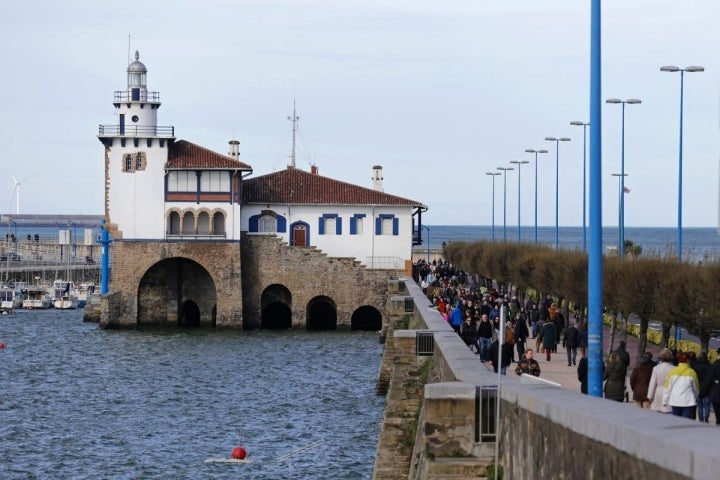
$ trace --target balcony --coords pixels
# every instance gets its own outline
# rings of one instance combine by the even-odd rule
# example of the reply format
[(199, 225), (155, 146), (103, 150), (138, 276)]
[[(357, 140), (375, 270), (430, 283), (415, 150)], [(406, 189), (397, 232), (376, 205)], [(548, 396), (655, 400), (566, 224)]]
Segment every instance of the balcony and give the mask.
[(175, 138), (174, 133), (174, 126), (147, 126), (127, 125), (121, 129), (120, 125), (99, 125), (99, 137), (129, 137), (152, 138), (158, 137), (169, 138)]
[(114, 103), (120, 103), (143, 102), (153, 103), (160, 104), (160, 97), (159, 92), (147, 91), (140, 90), (136, 93), (137, 97), (134, 98), (132, 90), (128, 91), (114, 91)]

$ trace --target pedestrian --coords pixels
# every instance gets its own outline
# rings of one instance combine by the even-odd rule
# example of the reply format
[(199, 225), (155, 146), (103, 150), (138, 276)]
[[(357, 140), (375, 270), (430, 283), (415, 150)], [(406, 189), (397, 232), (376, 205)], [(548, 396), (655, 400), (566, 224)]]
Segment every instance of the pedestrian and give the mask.
[[(710, 372), (711, 366), (708, 360), (707, 353), (703, 351), (699, 355), (696, 362), (693, 367), (698, 377), (699, 384), (702, 386)], [(711, 403), (710, 399), (706, 393), (702, 395), (702, 387), (701, 389), (701, 393), (698, 398), (697, 403), (697, 414), (699, 422), (707, 423), (709, 422), (709, 418)]]
[(545, 318), (541, 315), (538, 315), (536, 322), (536, 332), (535, 336), (536, 342), (536, 351), (542, 352), (542, 330), (545, 322)]
[(537, 304), (533, 302), (531, 305), (530, 311), (529, 313), (531, 325), (531, 334), (533, 339), (536, 337), (538, 328), (537, 324), (539, 315), (539, 311), (537, 307)]
[(546, 361), (551, 361), (551, 351), (556, 348), (557, 343), (557, 339), (555, 327), (554, 323), (551, 321), (547, 321), (543, 324), (543, 328), (540, 334), (541, 335), (541, 339), (546, 356)]
[(588, 360), (586, 356), (586, 353), (581, 351), (581, 358), (578, 363), (577, 370), (578, 380), (581, 384), (581, 393), (588, 395)]
[(718, 356), (716, 361), (712, 365), (703, 382), (700, 394), (701, 397), (707, 397), (710, 401), (713, 407), (716, 423), (716, 425), (720, 425), (720, 347), (717, 351)]
[(626, 341), (619, 341), (619, 347), (615, 351), (618, 355), (621, 362), (624, 365), (626, 373), (630, 365), (630, 356), (626, 349)]
[(498, 354), (499, 342), (497, 338), (491, 345), (489, 353), (494, 372), (498, 374), (498, 367), (500, 367), (500, 373), (505, 376), (507, 367), (511, 363), (513, 352), (513, 345), (511, 345), (505, 341), (502, 346), (500, 357), (500, 365), (498, 365)]
[(609, 356), (605, 370), (604, 376), (605, 384), (605, 398), (620, 402), (624, 401), (626, 369), (617, 352), (613, 352)]
[(648, 398), (648, 389), (652, 374), (653, 369), (652, 356), (651, 352), (647, 352), (638, 360), (640, 360), (638, 364), (633, 370), (630, 376), (630, 385), (633, 392), (633, 399), (638, 407), (643, 408), (650, 408), (651, 401)]
[(528, 348), (525, 352), (523, 357), (520, 361), (516, 367), (515, 372), (518, 375), (526, 374), (531, 375), (538, 377), (540, 376), (541, 370), (539, 364), (533, 357), (533, 350)]
[(493, 331), (492, 323), (489, 320), (487, 314), (482, 314), (481, 319), (478, 325), (477, 333), (478, 349), (481, 361), (486, 361), (490, 360), (488, 353), (492, 343)]
[(588, 329), (587, 322), (579, 322), (578, 329), (579, 333), (578, 338), (578, 347), (580, 350), (582, 356), (585, 357), (587, 356), (588, 336)]
[(699, 393), (699, 381), (696, 373), (688, 363), (688, 355), (684, 352), (678, 352), (677, 359), (678, 365), (669, 372), (665, 382), (665, 391), (663, 395), (663, 405), (670, 405), (673, 415), (692, 419), (697, 403), (696, 399)]
[(671, 407), (663, 405), (662, 400), (665, 388), (664, 386), (666, 377), (670, 370), (674, 367), (672, 363), (673, 355), (670, 349), (665, 348), (660, 352), (658, 362), (654, 367), (648, 387), (648, 398), (651, 402), (650, 409), (662, 413), (671, 413)]
[(514, 333), (515, 341), (515, 345), (518, 353), (518, 357), (519, 361), (523, 358), (523, 355), (526, 351), (525, 347), (527, 338), (529, 333), (526, 321), (523, 317), (521, 313), (517, 313), (515, 321), (515, 329)]
[(459, 334), (460, 332), (460, 328), (463, 322), (463, 313), (461, 309), (458, 304), (458, 306), (454, 307), (450, 313), (450, 324), (454, 331)]
[(566, 349), (567, 356), (568, 366), (575, 365), (576, 363), (577, 349), (579, 336), (579, 332), (574, 323), (570, 323), (570, 325), (566, 329), (563, 338), (563, 345)]
[(460, 335), (465, 344), (466, 344), (474, 354), (477, 347), (477, 337), (476, 328), (472, 318), (469, 313), (465, 318), (465, 320), (461, 327), (460, 331)]

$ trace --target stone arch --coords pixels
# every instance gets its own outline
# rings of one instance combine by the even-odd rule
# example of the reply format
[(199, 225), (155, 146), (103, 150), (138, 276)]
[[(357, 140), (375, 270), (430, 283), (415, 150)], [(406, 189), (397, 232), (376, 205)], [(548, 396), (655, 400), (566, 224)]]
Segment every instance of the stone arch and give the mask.
[(167, 226), (166, 230), (167, 234), (174, 235), (179, 235), (181, 231), (181, 220), (180, 213), (177, 209), (173, 209), (168, 212), (167, 217)]
[(351, 316), (351, 330), (374, 331), (380, 331), (382, 328), (382, 315), (374, 306), (364, 305), (356, 309)]
[(206, 209), (202, 209), (197, 215), (197, 230), (198, 234), (203, 235), (207, 235), (211, 233), (211, 223), (209, 214)]
[(317, 296), (310, 300), (307, 305), (306, 312), (306, 328), (309, 330), (337, 330), (337, 308), (335, 302), (330, 298), (326, 296)]
[(261, 327), (267, 329), (289, 329), (292, 325), (292, 295), (289, 289), (282, 285), (278, 284), (272, 284), (265, 288), (261, 296)]
[(137, 294), (137, 327), (175, 327), (179, 326), (198, 327), (214, 327), (216, 318), (217, 290), (211, 274), (200, 264), (190, 259), (181, 257), (174, 257), (161, 260), (150, 267), (144, 274), (139, 282)]
[(212, 216), (212, 228), (211, 232), (215, 235), (225, 235), (226, 231), (225, 224), (225, 213), (222, 211), (216, 211)]
[(187, 211), (182, 215), (181, 228), (181, 233), (185, 235), (192, 235), (196, 233), (196, 224), (195, 215), (193, 211)]

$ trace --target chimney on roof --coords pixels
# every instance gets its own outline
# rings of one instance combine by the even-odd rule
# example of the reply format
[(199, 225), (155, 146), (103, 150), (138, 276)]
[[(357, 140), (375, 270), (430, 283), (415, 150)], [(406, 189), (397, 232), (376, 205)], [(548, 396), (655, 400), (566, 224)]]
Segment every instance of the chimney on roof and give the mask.
[(319, 173), (318, 167), (315, 165), (311, 165), (311, 174), (316, 175), (320, 174)]
[(381, 192), (383, 191), (382, 182), (383, 179), (382, 174), (382, 166), (376, 164), (373, 168), (373, 178), (372, 176), (373, 184), (373, 189)]
[(229, 150), (228, 156), (229, 156), (235, 160), (239, 160), (240, 153), (239, 150), (239, 146), (240, 142), (236, 140), (233, 140), (229, 141), (229, 146), (230, 152)]

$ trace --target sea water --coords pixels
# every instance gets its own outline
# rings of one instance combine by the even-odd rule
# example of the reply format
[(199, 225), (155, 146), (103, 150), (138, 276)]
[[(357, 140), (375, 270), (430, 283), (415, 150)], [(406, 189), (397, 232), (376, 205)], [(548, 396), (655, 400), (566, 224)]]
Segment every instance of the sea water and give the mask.
[[(350, 332), (173, 330), (169, 331), (107, 331), (82, 321), (82, 311), (19, 311), (0, 317), (0, 380), (0, 478), (5, 479), (322, 479), (370, 479), (385, 401), (374, 393), (382, 352), (377, 333)], [(235, 445), (245, 447), (251, 464), (204, 464), (207, 458), (229, 458)]]

